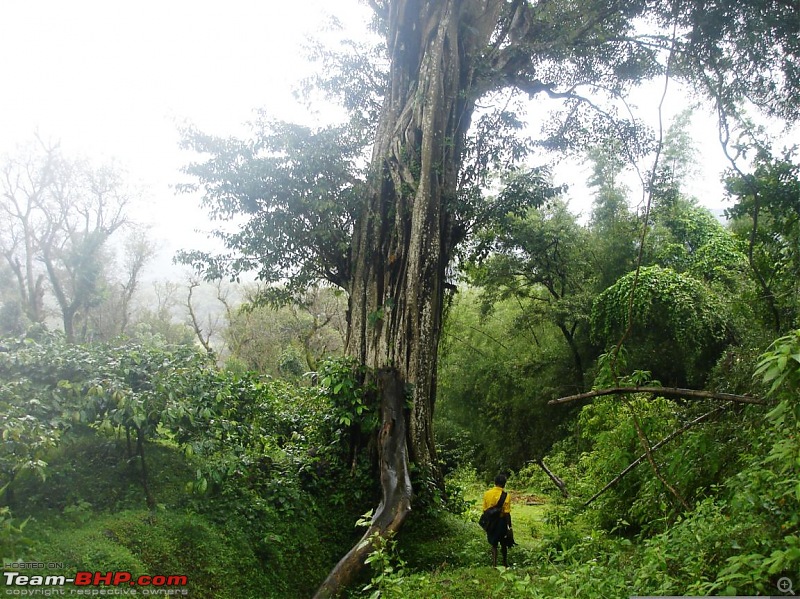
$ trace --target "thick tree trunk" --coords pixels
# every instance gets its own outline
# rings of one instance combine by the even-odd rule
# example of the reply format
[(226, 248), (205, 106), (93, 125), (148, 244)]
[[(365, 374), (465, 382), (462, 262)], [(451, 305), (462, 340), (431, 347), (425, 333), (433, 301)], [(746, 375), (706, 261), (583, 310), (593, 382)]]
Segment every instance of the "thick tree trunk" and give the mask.
[(385, 369), (378, 373), (378, 385), (382, 398), (381, 414), (382, 426), (379, 435), (379, 447), (382, 495), (381, 503), (375, 511), (371, 525), (356, 545), (343, 557), (318, 590), (315, 597), (319, 598), (336, 596), (356, 577), (369, 554), (374, 548), (377, 538), (396, 532), (402, 524), (411, 508), (411, 486), (406, 445), (405, 386), (395, 370)]
[(456, 243), (452, 211), (457, 192), (457, 177), (475, 100), (470, 90), (474, 74), (474, 56), (488, 41), (502, 3), (495, 0), (400, 0), (389, 3), (389, 51), (391, 62), (390, 80), (372, 158), (371, 189), (354, 234), (352, 249), (352, 272), (346, 352), (371, 368), (395, 367), (403, 381), (412, 387), (412, 411), (408, 426), (410, 458), (419, 466), (433, 467), (435, 453), (430, 426), (434, 399), (437, 350), (440, 333), (445, 284), (445, 271)]
[(488, 43), (502, 3), (496, 0), (399, 0), (388, 3), (388, 47), (391, 64), (389, 82), (372, 158), (371, 188), (354, 233), (351, 254), (353, 268), (349, 291), (347, 354), (379, 372), (383, 420), (379, 439), (383, 500), (366, 535), (338, 564), (318, 592), (317, 597), (336, 596), (359, 571), (373, 544), (368, 539), (398, 530), (410, 509), (411, 495), (407, 460), (438, 478), (432, 423), (435, 394), (438, 343), (441, 331), (446, 269), (456, 243), (452, 211), (457, 191), (457, 177), (474, 101), (470, 88), (473, 77), (472, 52)]
[[(446, 114), (455, 110), (453, 76), (446, 66), (454, 57), (445, 55), (453, 17), (446, 14), (453, 2), (423, 4), (412, 0), (395, 3), (391, 29), (396, 38), (392, 48), (392, 79), (373, 155), (372, 192), (354, 237), (353, 257), (354, 275), (351, 286), (347, 352), (374, 369), (392, 364), (403, 381), (413, 386), (413, 407), (408, 429), (411, 457), (420, 466), (433, 467), (435, 454), (430, 427), (434, 392), (436, 353), (442, 311), (444, 272), (449, 256), (445, 235), (448, 220), (441, 201), (446, 190), (455, 193), (453, 148), (445, 148), (443, 141), (451, 127)], [(449, 99), (445, 97), (444, 88), (452, 89)]]

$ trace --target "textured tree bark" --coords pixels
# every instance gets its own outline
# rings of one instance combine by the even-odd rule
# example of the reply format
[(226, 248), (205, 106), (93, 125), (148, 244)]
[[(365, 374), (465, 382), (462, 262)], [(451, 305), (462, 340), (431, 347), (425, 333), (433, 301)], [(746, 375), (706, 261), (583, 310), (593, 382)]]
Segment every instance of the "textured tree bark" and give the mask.
[(337, 564), (315, 594), (317, 598), (337, 596), (359, 573), (368, 555), (373, 551), (377, 539), (398, 531), (410, 510), (412, 493), (406, 444), (405, 387), (396, 370), (384, 369), (377, 374), (378, 387), (382, 397), (381, 414), (382, 425), (379, 435), (379, 453), (382, 493), (382, 500), (375, 512), (371, 525), (359, 541)]
[(469, 2), (406, 0), (391, 3), (389, 19), (390, 82), (373, 154), (371, 191), (354, 235), (347, 353), (374, 369), (391, 366), (411, 389), (411, 412), (408, 423), (409, 457), (424, 469), (436, 467), (431, 425), (435, 388), (436, 362), (444, 296), (445, 271), (454, 247), (452, 214), (447, 204), (455, 195), (461, 154), (473, 107), (464, 91), (464, 45), (459, 36)]
[(442, 319), (447, 265), (457, 242), (452, 211), (457, 191), (457, 177), (475, 100), (470, 88), (474, 78), (473, 53), (488, 43), (502, 3), (498, 0), (399, 0), (388, 3), (388, 48), (391, 64), (389, 82), (372, 157), (371, 187), (353, 236), (346, 353), (378, 372), (382, 418), (379, 445), (383, 499), (364, 538), (338, 563), (317, 593), (317, 597), (337, 596), (360, 570), (373, 545), (374, 535), (384, 536), (398, 529), (410, 510), (412, 490), (408, 472), (408, 461), (439, 478), (432, 426), (435, 397), (437, 355)]

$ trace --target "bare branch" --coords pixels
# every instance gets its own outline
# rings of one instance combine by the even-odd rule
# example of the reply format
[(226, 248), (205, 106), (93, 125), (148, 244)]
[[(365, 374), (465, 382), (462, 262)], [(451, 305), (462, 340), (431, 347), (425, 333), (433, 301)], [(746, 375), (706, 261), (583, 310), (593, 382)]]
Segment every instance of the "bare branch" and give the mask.
[[(655, 451), (693, 426), (707, 419), (711, 416), (727, 409), (729, 404), (718, 407), (688, 422), (680, 428), (650, 447), (650, 453)], [(633, 462), (583, 504), (583, 507), (587, 507), (609, 489), (621, 480), (627, 474), (634, 469), (647, 458), (647, 453), (643, 453)]]
[(686, 399), (707, 399), (757, 405), (766, 405), (766, 401), (750, 396), (688, 389), (665, 387), (615, 387), (613, 388), (596, 390), (575, 395), (559, 398), (549, 401), (547, 405), (558, 405), (605, 395), (643, 393), (666, 397), (678, 397)]
[(626, 396), (625, 402), (630, 411), (637, 434), (641, 445), (644, 450), (644, 454), (655, 475), (677, 500), (687, 512), (691, 511), (691, 507), (686, 500), (673, 484), (670, 483), (662, 472), (652, 455), (653, 451), (649, 440), (646, 435), (634, 406)]
[(213, 350), (210, 344), (211, 331), (205, 336), (193, 306), (192, 299), (194, 289), (200, 285), (199, 281), (193, 280), (189, 282), (187, 301), (187, 306), (192, 326), (197, 338), (207, 353), (212, 354)]
[(565, 498), (569, 498), (570, 495), (563, 480), (550, 470), (546, 465), (542, 459), (537, 459), (536, 463), (545, 473), (556, 486), (560, 491)]

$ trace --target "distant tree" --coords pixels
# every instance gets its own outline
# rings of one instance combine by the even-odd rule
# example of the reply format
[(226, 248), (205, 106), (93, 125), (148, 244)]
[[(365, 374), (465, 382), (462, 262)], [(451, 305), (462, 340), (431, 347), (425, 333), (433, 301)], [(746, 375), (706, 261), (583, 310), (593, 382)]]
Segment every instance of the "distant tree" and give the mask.
[(128, 330), (128, 335), (145, 341), (155, 337), (155, 344), (162, 343), (176, 345), (191, 345), (196, 341), (193, 331), (184, 321), (181, 298), (182, 292), (181, 285), (171, 281), (157, 281), (152, 284), (151, 294), (154, 298), (143, 307), (139, 307), (134, 311), (133, 320)]
[(338, 356), (342, 354), (346, 338), (346, 315), (347, 301), (341, 294), (330, 288), (318, 288), (310, 288), (301, 301), (293, 303), (291, 307), (293, 320), (295, 324), (295, 333), (302, 346), (306, 365), (312, 372), (317, 370), (320, 359), (331, 356)]
[(692, 119), (693, 113), (691, 109), (685, 109), (676, 116), (669, 126), (664, 136), (663, 151), (659, 162), (663, 170), (668, 174), (670, 183), (675, 187), (684, 188), (690, 179), (698, 171), (698, 152), (695, 140), (692, 134)]
[(533, 325), (543, 321), (552, 324), (560, 331), (569, 349), (573, 364), (572, 383), (579, 392), (585, 390), (583, 377), (587, 355), (588, 325), (595, 275), (589, 260), (588, 232), (569, 211), (563, 200), (553, 198), (540, 208), (531, 208), (525, 216), (508, 215), (501, 220), (498, 228), (487, 233), (492, 253), (470, 269), (470, 281), (483, 289), (483, 299), (486, 311), (499, 299), (516, 298), (523, 310), (523, 316)]
[(1, 264), (0, 269), (0, 336), (18, 336), (24, 333), (32, 323), (24, 308), (24, 304), (18, 294), (14, 272), (5, 264)]
[(117, 336), (131, 336), (131, 325), (136, 319), (136, 297), (142, 290), (142, 274), (145, 267), (155, 254), (155, 247), (152, 241), (148, 238), (145, 230), (132, 228), (119, 250), (121, 254), (112, 255), (108, 252), (98, 285), (100, 296), (97, 302), (87, 311), (86, 318), (82, 319), (82, 330), (78, 336), (81, 340), (108, 341)]
[[(744, 257), (743, 247), (706, 208), (697, 205), (694, 200), (689, 200), (677, 194), (667, 202), (657, 201), (651, 213), (651, 227), (648, 242), (645, 248), (644, 264), (656, 264), (682, 272), (697, 268), (697, 264), (713, 245), (727, 244), (735, 254), (727, 258), (717, 255), (721, 263), (715, 266), (731, 269), (730, 276), (734, 276), (734, 271), (742, 271)], [(708, 278), (725, 274), (724, 273), (708, 271)]]
[(641, 224), (631, 209), (629, 203), (630, 189), (622, 182), (622, 175), (627, 164), (617, 143), (609, 143), (590, 150), (587, 155), (592, 164), (592, 171), (588, 184), (594, 195), (593, 205), (589, 225), (591, 240), (588, 250), (597, 278), (597, 289), (602, 290), (613, 284), (620, 277), (634, 269), (641, 228)]
[(2, 250), (6, 263), (15, 276), (19, 302), (31, 322), (44, 322), (46, 315), (45, 295), (48, 290), (57, 304), (67, 341), (77, 341), (81, 331), (75, 328), (79, 323), (88, 324), (88, 312), (102, 300), (105, 264), (108, 258), (106, 243), (113, 234), (129, 222), (125, 211), (133, 196), (126, 184), (121, 169), (112, 163), (96, 167), (80, 160), (66, 159), (58, 145), (37, 140), (36, 144), (5, 161), (3, 168), (1, 213), (3, 219)]
[(748, 263), (761, 291), (758, 302), (765, 310), (772, 328), (777, 333), (784, 332), (800, 325), (800, 167), (791, 151), (775, 158), (767, 150), (760, 150), (755, 158), (752, 174), (729, 172), (726, 181), (727, 192), (737, 202), (727, 213), (733, 220), (733, 229), (745, 245)]
[(89, 309), (100, 301), (105, 244), (111, 235), (129, 222), (125, 211), (131, 199), (125, 187), (121, 171), (112, 164), (95, 169), (79, 163), (71, 165), (57, 182), (52, 196), (54, 212), (47, 214), (48, 226), (41, 243), (41, 258), (46, 268), (50, 285), (60, 308), (66, 338), (69, 343), (76, 340), (75, 319), (86, 320)]
[[(649, 229), (646, 231), (643, 264), (661, 263), (653, 256), (674, 240), (669, 221), (671, 212), (682, 212), (696, 205), (696, 200), (684, 198), (683, 190), (696, 167), (696, 151), (690, 130), (692, 111), (686, 110), (678, 115), (670, 125), (660, 143), (657, 171), (651, 181), (646, 182), (644, 175), (620, 145), (612, 140), (593, 148), (587, 153), (592, 166), (592, 173), (587, 184), (595, 192), (590, 227), (593, 234), (592, 252), (596, 269), (600, 272), (599, 290), (609, 287), (620, 277), (635, 269), (642, 240), (644, 210), (648, 194), (651, 201)], [(640, 215), (631, 210), (637, 199), (623, 181), (623, 172), (634, 169), (641, 182)], [(704, 222), (712, 217), (698, 208), (694, 215), (684, 215), (688, 222), (695, 216)], [(691, 243), (684, 235), (677, 243)], [(676, 231), (680, 238), (686, 231)], [(669, 238), (668, 242), (663, 241), (664, 234)], [(673, 244), (670, 251), (677, 249)]]
[(36, 323), (44, 322), (46, 316), (44, 302), (46, 274), (40, 270), (37, 260), (39, 253), (40, 238), (46, 234), (47, 222), (44, 214), (49, 190), (54, 183), (60, 157), (58, 147), (38, 140), (36, 144), (20, 150), (17, 155), (4, 159), (2, 185), (2, 251), (6, 264), (13, 274), (17, 292), (17, 300), (29, 320)]
[(493, 474), (504, 469), (519, 470), (532, 460), (543, 459), (556, 441), (565, 434), (560, 426), (570, 415), (570, 410), (553, 410), (547, 402), (582, 387), (575, 373), (574, 356), (554, 322), (535, 313), (535, 300), (514, 297), (496, 300), (490, 313), (484, 313), (484, 301), (478, 289), (467, 289), (455, 298), (445, 323), (440, 354), (438, 398), (435, 419), (437, 438), (442, 444), (446, 469), (465, 465), (465, 460), (457, 463), (452, 460), (468, 457), (469, 463), (481, 471)]
[(257, 288), (245, 295), (245, 301), (234, 310), (227, 310), (227, 328), (224, 335), (229, 350), (233, 356), (243, 361), (256, 371), (277, 374), (282, 353), (297, 351), (303, 362), (303, 372), (316, 371), (320, 359), (331, 356), (341, 356), (343, 351), (346, 329), (345, 322), (346, 298), (332, 288), (310, 288), (302, 295), (295, 298), (290, 305), (277, 308), (261, 302), (263, 295)]
[(291, 344), (286, 332), (285, 313), (279, 315), (285, 308), (276, 309), (270, 306), (248, 304), (247, 293), (243, 304), (226, 308), (226, 321), (222, 336), (231, 360), (241, 365), (242, 369), (275, 376), (279, 374), (280, 354)]
[(648, 226), (642, 256), (643, 264), (667, 267), (681, 273), (685, 272), (722, 290), (732, 291), (744, 283), (745, 256), (742, 244), (705, 208), (698, 205), (698, 199), (688, 196), (685, 190), (689, 178), (696, 166), (696, 150), (689, 131), (691, 112), (685, 111), (677, 117), (666, 132), (660, 160), (655, 174), (649, 182), (649, 193), (651, 202)]
[(119, 311), (120, 317), (119, 334), (126, 334), (132, 315), (132, 302), (134, 295), (140, 288), (142, 272), (147, 263), (155, 256), (156, 250), (154, 244), (147, 236), (145, 231), (139, 230), (134, 232), (125, 240), (123, 270), (125, 277), (118, 285), (117, 295), (119, 299)]
[[(708, 369), (727, 343), (734, 339), (736, 324), (706, 321), (703, 337), (690, 342), (685, 331), (694, 327), (688, 313), (672, 322), (676, 306), (665, 305), (664, 289), (696, 308), (695, 318), (708, 319), (707, 310), (699, 304), (711, 303), (718, 318), (747, 311), (734, 307), (743, 288), (747, 286), (744, 256), (741, 245), (708, 210), (697, 205), (697, 200), (686, 195), (684, 190), (695, 164), (695, 150), (689, 131), (691, 112), (685, 111), (676, 118), (664, 135), (655, 169), (646, 179), (640, 174), (644, 202), (637, 218), (632, 214), (624, 197), (625, 189), (613, 184), (626, 161), (601, 149), (592, 153), (596, 167), (591, 182), (598, 191), (591, 227), (596, 235), (592, 249), (595, 255), (605, 257), (607, 266), (599, 270), (616, 274), (616, 280), (605, 279), (593, 308), (594, 340), (615, 346), (622, 338), (630, 351), (629, 359), (636, 369), (650, 370), (667, 381), (702, 385)], [(617, 326), (608, 327), (608, 310), (616, 311)], [(644, 308), (649, 302), (660, 307), (661, 317)], [(624, 272), (613, 268), (620, 265), (628, 266)], [(598, 317), (602, 311), (605, 315), (601, 326)]]
[[(188, 281), (185, 304), (188, 316), (188, 324), (194, 332), (196, 340), (208, 354), (213, 355), (215, 351), (212, 342), (212, 337), (218, 336), (223, 326), (222, 314), (212, 310), (204, 310), (200, 312), (197, 307), (195, 296), (195, 290), (201, 288), (202, 282), (195, 277), (191, 277)], [(217, 281), (215, 286), (216, 292), (216, 299), (227, 307), (227, 290), (223, 289), (222, 281)]]

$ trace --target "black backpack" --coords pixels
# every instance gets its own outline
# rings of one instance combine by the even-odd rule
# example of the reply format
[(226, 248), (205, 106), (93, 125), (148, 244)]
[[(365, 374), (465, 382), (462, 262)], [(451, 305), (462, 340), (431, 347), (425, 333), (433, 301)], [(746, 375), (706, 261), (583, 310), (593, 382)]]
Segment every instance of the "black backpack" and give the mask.
[(500, 496), (496, 505), (485, 510), (484, 511), (481, 516), (478, 523), (484, 530), (488, 530), (499, 518), (502, 513), (502, 508), (507, 494), (504, 490)]

